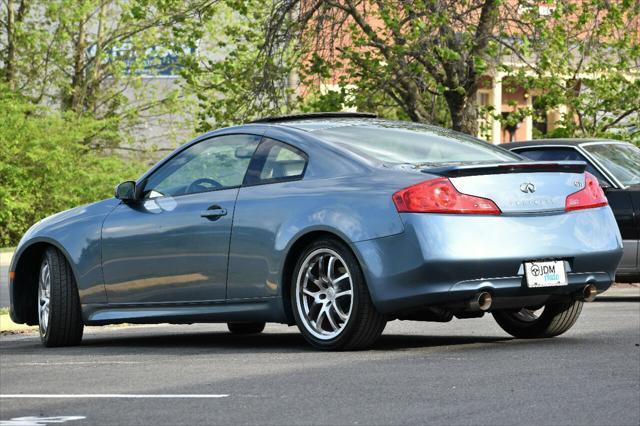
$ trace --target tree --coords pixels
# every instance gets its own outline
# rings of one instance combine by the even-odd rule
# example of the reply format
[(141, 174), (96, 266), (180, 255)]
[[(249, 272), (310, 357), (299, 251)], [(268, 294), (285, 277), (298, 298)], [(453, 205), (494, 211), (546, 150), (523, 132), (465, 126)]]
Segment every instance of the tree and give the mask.
[[(351, 106), (389, 111), (394, 104), (400, 111), (390, 115), (449, 126), (472, 134), (477, 133), (477, 115), (476, 94), (484, 75), (491, 76), (500, 71), (511, 84), (521, 85), (536, 96), (536, 108), (542, 111), (553, 109), (566, 110), (558, 123), (561, 127), (557, 135), (634, 137), (632, 132), (625, 132), (621, 127), (638, 128), (640, 3), (628, 0), (608, 1), (595, 0), (499, 1), (467, 0), (463, 1), (339, 0), (314, 1), (274, 0), (272, 16), (266, 23), (266, 42), (262, 49), (266, 57), (276, 57), (283, 48), (294, 46), (303, 53), (300, 65), (303, 88), (312, 93), (305, 104), (308, 108)], [(520, 109), (504, 118), (499, 110), (494, 112), (497, 120), (511, 120), (533, 114), (533, 110)], [(324, 91), (312, 90), (325, 82), (334, 83), (335, 90)]]
[[(208, 21), (219, 0), (5, 0), (5, 5), (0, 10), (0, 22), (6, 29), (0, 38), (0, 75), (9, 88), (25, 95), (34, 103), (58, 107), (61, 111), (72, 111), (80, 115), (88, 115), (100, 120), (105, 119), (124, 135), (133, 129), (141, 117), (164, 114), (184, 108), (177, 88), (156, 85), (144, 76), (161, 74), (176, 63), (164, 64), (163, 60), (169, 56), (188, 56), (190, 51), (194, 50), (201, 35), (200, 23)], [(86, 141), (94, 146), (101, 141)]]
[(118, 156), (105, 154), (87, 147), (84, 142), (89, 137), (95, 136), (109, 138), (109, 126), (103, 122), (89, 117), (81, 117), (71, 112), (52, 111), (48, 108), (35, 105), (23, 96), (11, 92), (4, 84), (0, 84), (0, 154), (0, 247), (15, 245), (30, 225), (47, 216), (68, 208), (112, 196), (114, 186), (121, 181), (135, 178), (142, 170), (142, 164), (131, 159), (125, 160)]
[(296, 95), (295, 71), (300, 61), (299, 52), (292, 46), (283, 46), (276, 56), (263, 55), (262, 47), (265, 39), (265, 23), (270, 17), (270, 4), (261, 0), (228, 0), (219, 5), (211, 19), (202, 25), (199, 49), (182, 64), (181, 74), (184, 80), (183, 89), (186, 96), (197, 99), (198, 106), (196, 127), (198, 131), (207, 131), (214, 127), (241, 123), (260, 116), (275, 115), (300, 108), (300, 101)]
[(640, 3), (631, 1), (612, 1), (588, 0), (579, 2), (547, 1), (542, 15), (538, 4), (506, 8), (504, 19), (506, 23), (504, 30), (496, 40), (501, 44), (504, 54), (512, 55), (510, 60), (503, 61), (502, 69), (511, 80), (536, 94), (536, 109), (543, 112), (552, 109), (565, 109), (558, 124), (557, 135), (577, 137), (610, 137), (640, 140)]
[(0, 6), (0, 112), (0, 245), (15, 244), (30, 224), (55, 212), (110, 196), (116, 183), (125, 178), (135, 178), (142, 170), (142, 164), (131, 156), (124, 158), (113, 154), (114, 149), (143, 150), (140, 146), (123, 146), (140, 119), (182, 109), (189, 102), (182, 102), (177, 87), (155, 86), (145, 76), (163, 73), (163, 68), (176, 66), (175, 62), (166, 63), (167, 56), (188, 57), (201, 37), (200, 22), (209, 20), (218, 0), (4, 0)]
[(318, 0), (310, 2), (295, 0), (276, 0), (267, 27), (267, 37), (264, 51), (267, 56), (274, 57), (285, 46), (295, 45), (310, 49), (302, 70), (309, 77), (328, 77), (322, 70), (330, 70), (332, 75), (339, 75), (338, 82), (343, 89), (349, 85), (392, 101), (413, 121), (439, 122), (443, 120), (436, 107), (439, 99), (443, 99), (449, 113), (448, 119), (454, 129), (474, 134), (477, 130), (476, 94), (483, 74), (489, 67), (491, 58), (495, 56), (493, 37), (499, 17), (500, 0), (478, 0), (460, 1), (446, 0), (417, 2), (394, 0)]

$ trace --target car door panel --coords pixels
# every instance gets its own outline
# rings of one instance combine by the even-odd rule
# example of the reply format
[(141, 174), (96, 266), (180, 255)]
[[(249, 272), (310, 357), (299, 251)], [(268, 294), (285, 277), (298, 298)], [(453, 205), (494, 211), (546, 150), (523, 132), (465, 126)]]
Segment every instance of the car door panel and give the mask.
[(102, 233), (102, 267), (108, 303), (204, 303), (212, 301), (224, 301), (226, 294), (228, 255), (236, 198), (254, 152), (261, 138), (257, 135), (239, 134), (221, 136), (203, 140), (180, 151), (139, 184), (141, 200), (120, 204), (104, 221)]
[(623, 240), (623, 257), (619, 266), (619, 272), (627, 274), (637, 274), (640, 270), (640, 213), (638, 208), (640, 207), (640, 198), (638, 198), (640, 191), (627, 190), (617, 190), (625, 194), (628, 201), (628, 207), (623, 214), (617, 212), (613, 204), (614, 213), (620, 229)]
[[(103, 270), (108, 303), (150, 303), (207, 301), (224, 300), (226, 291), (226, 273), (229, 242), (235, 200), (238, 188), (186, 195), (180, 197), (151, 199), (135, 205), (120, 204), (106, 219), (103, 228)], [(202, 213), (212, 207), (226, 210), (226, 215), (215, 218), (202, 217)]]
[(236, 202), (237, 214), (234, 219), (232, 238), (230, 246), (227, 300), (271, 297), (280, 295), (278, 272), (281, 253), (273, 249), (278, 234), (286, 231), (282, 229), (283, 224), (293, 211), (300, 213), (291, 202), (298, 195), (297, 181), (303, 178), (308, 158), (304, 152), (290, 145), (265, 137), (255, 153)]
[(640, 272), (640, 185), (634, 185), (628, 189), (631, 199), (633, 205), (634, 213), (635, 234), (636, 246), (636, 272)]
[(621, 233), (623, 240), (635, 240), (638, 238), (635, 214), (632, 202), (631, 195), (628, 190), (609, 188), (604, 191), (610, 206), (613, 211)]

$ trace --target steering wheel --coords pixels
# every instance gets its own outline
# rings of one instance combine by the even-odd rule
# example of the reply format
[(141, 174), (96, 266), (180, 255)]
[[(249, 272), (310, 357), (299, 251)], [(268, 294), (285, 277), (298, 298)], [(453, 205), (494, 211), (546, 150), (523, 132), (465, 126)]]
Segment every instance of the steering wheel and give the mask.
[(218, 189), (223, 188), (223, 185), (213, 179), (207, 178), (199, 178), (190, 184), (187, 189), (185, 193), (193, 193), (202, 192), (214, 189)]

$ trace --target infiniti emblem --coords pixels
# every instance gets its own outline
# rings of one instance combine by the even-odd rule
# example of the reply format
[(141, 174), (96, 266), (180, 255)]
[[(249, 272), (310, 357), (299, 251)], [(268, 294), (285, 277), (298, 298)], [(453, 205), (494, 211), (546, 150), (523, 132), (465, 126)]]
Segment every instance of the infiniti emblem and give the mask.
[(525, 193), (534, 193), (536, 190), (536, 188), (534, 184), (529, 182), (525, 182), (520, 185), (520, 190)]

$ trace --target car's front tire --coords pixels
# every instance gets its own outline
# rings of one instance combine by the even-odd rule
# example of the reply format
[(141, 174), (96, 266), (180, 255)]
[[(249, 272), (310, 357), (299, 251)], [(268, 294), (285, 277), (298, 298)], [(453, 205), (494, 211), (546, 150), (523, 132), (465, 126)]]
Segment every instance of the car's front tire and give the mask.
[(364, 277), (357, 259), (345, 244), (333, 238), (322, 238), (309, 245), (301, 254), (294, 271), (291, 289), (291, 302), (296, 324), (307, 341), (316, 348), (327, 350), (354, 350), (367, 348), (373, 344), (381, 334), (386, 324), (386, 318), (377, 311), (372, 303)]
[(578, 300), (571, 302), (545, 305), (542, 309), (531, 309), (525, 308), (518, 310), (499, 310), (492, 313), (496, 321), (503, 330), (508, 333), (517, 338), (522, 338), (526, 339), (555, 337), (566, 332), (575, 324), (582, 310), (583, 302)]
[(71, 346), (80, 344), (82, 338), (84, 325), (82, 320), (80, 303), (76, 283), (70, 266), (60, 251), (51, 247), (45, 251), (38, 276), (37, 308), (41, 341), (46, 347)]

